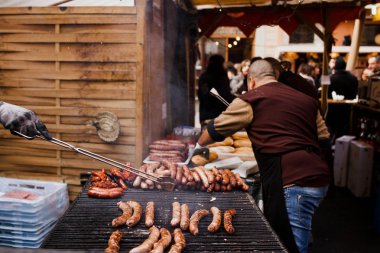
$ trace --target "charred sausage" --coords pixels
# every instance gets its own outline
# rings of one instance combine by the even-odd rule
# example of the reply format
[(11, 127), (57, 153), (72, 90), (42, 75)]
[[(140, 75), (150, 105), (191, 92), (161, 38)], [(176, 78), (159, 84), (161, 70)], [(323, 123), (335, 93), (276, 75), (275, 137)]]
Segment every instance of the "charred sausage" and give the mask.
[(123, 192), (123, 189), (119, 187), (106, 189), (97, 187), (93, 187), (91, 186), (88, 191), (87, 193), (89, 197), (102, 198), (116, 198), (122, 196)]
[(132, 213), (132, 209), (130, 205), (125, 202), (120, 201), (120, 202), (117, 203), (117, 206), (122, 210), (123, 214), (120, 216), (116, 218), (112, 221), (112, 226), (115, 227), (120, 226), (126, 224), (126, 221), (131, 217)]
[(154, 244), (154, 248), (152, 249), (151, 253), (163, 253), (165, 248), (170, 244), (171, 240), (171, 236), (170, 232), (166, 229), (165, 228), (161, 228), (160, 231), (161, 238), (158, 242)]
[(173, 202), (172, 205), (173, 212), (172, 215), (171, 226), (176, 226), (180, 223), (181, 215), (181, 207), (179, 202)]
[(203, 185), (206, 189), (210, 186), (209, 185), (208, 179), (204, 171), (201, 167), (195, 167), (194, 169), (198, 174), (202, 182)]
[(202, 210), (196, 210), (198, 211), (194, 212), (190, 219), (190, 223), (189, 228), (191, 234), (196, 235), (199, 233), (198, 225), (201, 219), (205, 216), (209, 214), (209, 211), (205, 209), (200, 209)]
[(190, 221), (189, 214), (189, 208), (187, 204), (182, 204), (181, 207), (181, 212), (180, 227), (183, 231), (188, 230)]
[(208, 231), (212, 233), (218, 231), (221, 225), (222, 215), (220, 209), (216, 207), (211, 207), (211, 213), (213, 214), (213, 218), (212, 222), (208, 227)]
[(142, 207), (138, 202), (134, 201), (128, 201), (127, 204), (128, 204), (132, 207), (133, 211), (133, 215), (126, 221), (126, 225), (129, 227), (133, 227), (135, 225), (140, 221), (142, 214)]
[(108, 246), (105, 250), (105, 253), (118, 253), (120, 248), (119, 244), (123, 234), (122, 231), (118, 230), (115, 230), (111, 235), (108, 241)]
[(224, 227), (227, 233), (232, 234), (233, 234), (235, 230), (232, 223), (232, 217), (235, 216), (236, 212), (236, 210), (234, 209), (228, 209), (230, 210), (226, 210), (224, 214)]
[(140, 245), (136, 247), (129, 251), (129, 253), (148, 253), (152, 248), (154, 244), (155, 243), (157, 242), (160, 236), (160, 232), (158, 228), (154, 226), (152, 226), (149, 230), (150, 233), (148, 238)]
[(181, 230), (182, 229), (176, 228), (173, 233), (174, 240), (175, 244), (170, 248), (169, 253), (181, 253), (184, 249), (186, 246), (186, 241), (184, 236)]
[(154, 202), (148, 202), (146, 206), (145, 219), (145, 226), (147, 227), (151, 227), (154, 223)]

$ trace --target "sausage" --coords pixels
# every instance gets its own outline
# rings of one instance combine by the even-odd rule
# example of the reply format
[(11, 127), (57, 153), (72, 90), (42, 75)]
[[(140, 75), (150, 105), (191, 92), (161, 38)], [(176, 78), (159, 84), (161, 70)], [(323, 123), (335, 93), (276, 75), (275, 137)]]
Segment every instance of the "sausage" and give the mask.
[[(162, 148), (164, 147), (154, 148), (152, 149), (164, 150), (182, 150), (186, 148), (186, 144), (180, 142), (176, 142), (164, 140), (157, 140), (159, 141), (154, 141), (151, 146), (155, 145), (160, 146), (164, 146), (165, 148), (163, 149)], [(166, 147), (170, 147), (170, 149), (165, 149), (167, 148)]]
[(125, 202), (119, 201), (117, 204), (118, 208), (122, 210), (123, 214), (120, 216), (114, 219), (113, 218), (112, 225), (114, 227), (120, 226), (126, 224), (126, 222), (132, 215), (132, 209), (130, 205)]
[(128, 201), (127, 204), (128, 204), (132, 207), (133, 211), (133, 215), (126, 221), (126, 225), (129, 227), (133, 227), (135, 225), (140, 221), (142, 214), (142, 207), (138, 202), (134, 201)]
[(106, 189), (97, 187), (93, 187), (91, 186), (88, 191), (87, 193), (89, 197), (102, 198), (117, 198), (123, 195), (123, 189), (119, 187)]
[(149, 233), (150, 233), (148, 238), (140, 245), (130, 250), (129, 253), (148, 253), (152, 248), (154, 244), (155, 243), (157, 242), (160, 236), (160, 232), (158, 228), (154, 226), (152, 226), (151, 228), (150, 226)]
[(181, 213), (181, 207), (179, 202), (173, 202), (172, 205), (173, 211), (172, 215), (171, 226), (176, 226), (180, 223)]
[(207, 189), (209, 186), (208, 178), (207, 177), (204, 171), (201, 167), (195, 167), (194, 169), (198, 174), (199, 175), (204, 187)]
[(160, 231), (161, 238), (156, 244), (155, 242), (153, 249), (149, 252), (154, 253), (163, 253), (165, 248), (170, 244), (171, 240), (171, 235), (169, 231), (165, 228), (161, 228)]
[(141, 189), (148, 189), (148, 184), (144, 181), (143, 182), (142, 181), (140, 185)]
[(235, 179), (234, 173), (233, 173), (228, 169), (226, 169), (224, 170), (229, 177), (229, 179), (230, 183), (233, 188), (236, 187), (237, 182), (236, 181), (236, 177)]
[(215, 191), (219, 192), (221, 189), (221, 185), (218, 183), (216, 183), (214, 189)]
[(236, 210), (234, 209), (228, 209), (230, 210), (226, 210), (224, 214), (224, 227), (227, 233), (232, 234), (233, 234), (235, 230), (232, 223), (232, 217), (235, 216), (236, 212)]
[(214, 178), (215, 178), (213, 173), (212, 172), (212, 171), (205, 169), (202, 165), (201, 168), (205, 173), (207, 177), (209, 184), (215, 183), (214, 182)]
[(239, 174), (235, 174), (236, 179), (237, 181), (237, 185), (240, 186), (243, 191), (248, 191), (249, 189), (249, 187), (240, 176)]
[(228, 174), (224, 171), (222, 173), (222, 184), (225, 185), (229, 184), (229, 178)]
[(192, 174), (194, 179), (196, 183), (202, 182), (201, 181), (201, 180), (198, 173), (194, 170), (193, 169)]
[(193, 176), (191, 172), (187, 166), (185, 164), (183, 167), (183, 171), (186, 178), (188, 182), (190, 182), (194, 180)]
[(121, 177), (120, 179), (119, 177), (118, 182), (123, 190), (128, 190), (128, 188), (126, 184), (125, 183)]
[(214, 167), (211, 169), (214, 175), (215, 179), (216, 182), (220, 182), (222, 177), (221, 176), (220, 171)]
[(176, 165), (172, 162), (167, 160), (163, 160), (162, 163), (162, 164), (170, 170), (171, 174), (171, 178), (175, 179), (176, 177), (177, 170)]
[(215, 187), (215, 183), (211, 183), (208, 189), (207, 188), (207, 192), (212, 192), (213, 191)]
[(190, 219), (190, 223), (189, 228), (191, 234), (196, 235), (199, 233), (198, 225), (201, 219), (205, 216), (209, 214), (209, 211), (205, 209), (200, 209), (202, 210), (196, 210), (198, 211), (194, 212)]
[[(158, 163), (153, 163), (155, 164), (149, 164), (146, 169), (146, 173), (151, 174), (149, 175), (154, 175), (155, 177), (154, 173), (155, 169), (156, 169), (160, 166), (159, 165)], [(146, 179), (145, 182), (149, 186), (154, 186), (154, 182), (152, 180), (148, 179)]]
[[(140, 176), (137, 176), (134, 181), (133, 183), (133, 187), (139, 187), (141, 183), (142, 179)], [(142, 165), (139, 169), (140, 171), (145, 172), (146, 170), (147, 165), (146, 164)]]
[(113, 182), (109, 181), (96, 181), (91, 184), (92, 187), (105, 188), (109, 189), (111, 188), (115, 188), (119, 187), (119, 185)]
[(221, 185), (221, 191), (223, 192), (227, 191), (227, 186), (225, 185)]
[(181, 207), (181, 212), (180, 227), (183, 231), (188, 230), (190, 221), (189, 216), (189, 208), (187, 204), (182, 204)]
[(173, 244), (169, 251), (169, 253), (180, 253), (183, 251), (186, 246), (186, 241), (184, 236), (181, 230), (182, 229), (176, 228), (173, 233), (174, 240), (175, 244)]
[(232, 191), (233, 188), (231, 184), (228, 184), (226, 187), (227, 192), (228, 191)]
[(212, 233), (213, 233), (219, 230), (220, 226), (221, 226), (221, 222), (222, 216), (220, 209), (216, 207), (211, 207), (211, 212), (213, 215), (213, 219), (211, 223), (208, 227), (208, 231)]
[(148, 202), (146, 206), (145, 217), (145, 226), (147, 227), (151, 227), (154, 223), (154, 202)]
[(182, 181), (183, 170), (182, 166), (177, 166), (176, 179), (176, 180), (179, 185)]
[(118, 253), (120, 248), (119, 244), (123, 234), (122, 231), (118, 230), (115, 230), (111, 235), (108, 241), (108, 246), (105, 250), (105, 253)]

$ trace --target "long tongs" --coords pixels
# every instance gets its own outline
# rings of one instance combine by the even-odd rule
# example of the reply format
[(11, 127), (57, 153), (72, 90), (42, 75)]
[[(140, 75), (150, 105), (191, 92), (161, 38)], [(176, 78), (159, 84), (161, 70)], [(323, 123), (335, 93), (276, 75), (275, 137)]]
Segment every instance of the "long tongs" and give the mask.
[(157, 184), (161, 185), (162, 189), (169, 191), (173, 190), (175, 186), (175, 180), (168, 176), (156, 176), (143, 171), (141, 171), (131, 166), (115, 161), (111, 159), (89, 151), (81, 148), (78, 148), (68, 143), (55, 138), (49, 140), (41, 135), (37, 135), (33, 137), (28, 136), (21, 133), (17, 131), (11, 131), (15, 134), (30, 140), (37, 138), (41, 139), (60, 146), (77, 152), (81, 154), (97, 160), (110, 165), (119, 169), (127, 171), (141, 177), (145, 179), (149, 179)]

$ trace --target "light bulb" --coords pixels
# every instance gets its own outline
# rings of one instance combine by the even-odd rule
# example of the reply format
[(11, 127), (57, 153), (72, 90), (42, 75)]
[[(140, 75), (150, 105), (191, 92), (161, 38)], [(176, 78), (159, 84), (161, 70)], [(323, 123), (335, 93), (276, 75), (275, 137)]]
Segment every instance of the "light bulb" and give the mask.
[(238, 36), (236, 37), (236, 41), (240, 41), (241, 38)]
[(376, 5), (372, 5), (371, 9), (371, 13), (374, 17), (377, 13), (377, 9)]
[(219, 44), (218, 40), (217, 42), (214, 43), (218, 46)]
[(232, 45), (230, 44), (228, 44), (228, 48), (232, 48)]
[(236, 46), (238, 44), (237, 41), (235, 41), (232, 43)]

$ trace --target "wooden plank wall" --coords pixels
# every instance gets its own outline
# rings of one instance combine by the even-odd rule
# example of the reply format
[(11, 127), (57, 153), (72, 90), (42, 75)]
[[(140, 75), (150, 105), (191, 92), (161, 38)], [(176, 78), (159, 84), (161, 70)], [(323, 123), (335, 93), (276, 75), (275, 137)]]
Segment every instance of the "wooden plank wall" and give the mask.
[[(141, 107), (142, 95), (137, 95), (141, 81), (137, 84), (136, 80), (142, 80), (142, 55), (143, 47), (138, 29), (144, 29), (143, 25), (138, 27), (137, 20), (139, 15), (143, 15), (144, 10), (138, 15), (137, 7), (36, 7), (31, 8), (0, 8), (0, 100), (23, 106), (34, 110), (55, 137), (114, 159), (136, 163), (140, 163), (142, 159)], [(68, 182), (71, 199), (80, 191), (79, 173), (102, 168), (103, 164), (41, 140), (28, 141), (11, 135), (8, 131), (0, 128), (0, 175), (8, 176), (47, 179)], [(95, 127), (90, 124), (98, 112), (112, 112), (118, 116), (121, 127), (120, 137), (114, 144), (107, 144), (98, 137)]]

